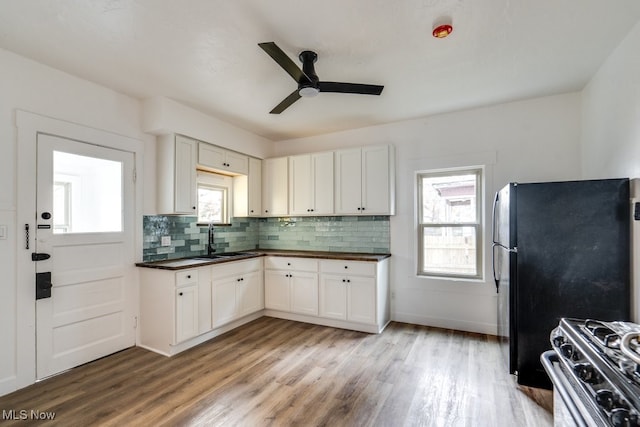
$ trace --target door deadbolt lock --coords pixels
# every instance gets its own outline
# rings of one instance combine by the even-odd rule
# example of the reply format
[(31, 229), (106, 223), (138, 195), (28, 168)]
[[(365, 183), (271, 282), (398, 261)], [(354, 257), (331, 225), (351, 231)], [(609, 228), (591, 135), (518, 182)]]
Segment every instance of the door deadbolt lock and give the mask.
[(32, 253), (31, 256), (32, 261), (42, 261), (46, 260), (50, 258), (50, 254), (44, 253)]

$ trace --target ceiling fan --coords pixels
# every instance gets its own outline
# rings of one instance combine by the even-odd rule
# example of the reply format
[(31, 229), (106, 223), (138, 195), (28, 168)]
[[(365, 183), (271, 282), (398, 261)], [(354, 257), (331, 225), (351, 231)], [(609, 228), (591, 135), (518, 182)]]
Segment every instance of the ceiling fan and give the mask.
[(273, 42), (265, 42), (257, 44), (275, 61), (298, 83), (298, 87), (270, 112), (272, 114), (279, 114), (295, 102), (302, 97), (312, 97), (321, 92), (347, 93), (373, 95), (380, 95), (385, 86), (363, 84), (319, 81), (319, 78), (315, 72), (314, 65), (317, 59), (317, 55), (314, 51), (305, 50), (299, 54), (299, 58), (302, 63), (302, 70)]

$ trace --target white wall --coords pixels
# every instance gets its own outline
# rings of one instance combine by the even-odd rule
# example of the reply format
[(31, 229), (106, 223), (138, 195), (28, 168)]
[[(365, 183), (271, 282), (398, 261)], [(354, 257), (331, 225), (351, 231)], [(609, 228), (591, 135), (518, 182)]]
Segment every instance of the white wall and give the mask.
[(13, 388), (16, 375), (16, 339), (17, 316), (21, 316), (16, 310), (17, 287), (16, 278), (16, 258), (30, 256), (20, 243), (24, 241), (23, 229), (16, 224), (16, 209), (18, 197), (30, 197), (35, 198), (35, 194), (16, 194), (16, 110), (24, 110), (41, 115), (105, 130), (138, 139), (152, 145), (155, 138), (142, 135), (140, 121), (140, 103), (136, 100), (113, 91), (44, 66), (4, 50), (0, 50), (0, 133), (0, 225), (8, 225), (8, 239), (0, 241), (0, 333), (0, 395)]
[(266, 158), (271, 156), (273, 149), (272, 141), (231, 125), (214, 117), (202, 113), (165, 97), (154, 97), (143, 101), (143, 131), (157, 135), (173, 133), (178, 133), (236, 151), (260, 158)]
[[(520, 182), (576, 179), (580, 177), (579, 145), (580, 125), (580, 94), (572, 93), (435, 116), (409, 121), (342, 132), (314, 137), (276, 142), (276, 156), (363, 145), (392, 144), (396, 147), (397, 169), (397, 215), (391, 218), (392, 286), (392, 316), (394, 320), (479, 332), (496, 333), (496, 301), (490, 261), (490, 234), (491, 203), (494, 192), (510, 181)], [(420, 170), (475, 165), (486, 165), (485, 230), (485, 279), (481, 282), (417, 278), (415, 265), (414, 172)]]
[[(604, 63), (585, 88), (582, 95), (582, 136), (581, 140), (582, 160), (582, 173), (584, 178), (628, 177), (634, 179), (632, 190), (633, 202), (640, 202), (640, 54), (640, 23), (638, 23)], [(632, 253), (634, 291), (634, 321), (640, 321), (640, 258), (640, 221), (634, 221), (632, 225), (634, 234)]]
[[(17, 174), (16, 167), (17, 145), (16, 110), (22, 110), (59, 120), (122, 135), (143, 141), (144, 147), (143, 171), (138, 170), (138, 177), (143, 179), (142, 212), (155, 214), (155, 136), (144, 133), (141, 101), (87, 81), (56, 70), (0, 48), (0, 226), (7, 226), (7, 238), (0, 241), (0, 396), (15, 389), (18, 365), (16, 358), (17, 332), (18, 322), (33, 324), (34, 319), (27, 319), (16, 309), (18, 290), (31, 283), (17, 284), (17, 266), (31, 253), (23, 247), (24, 231), (17, 221), (16, 211), (19, 200), (35, 199), (35, 194), (17, 194), (16, 187)], [(244, 141), (239, 146), (250, 154), (259, 155), (271, 152), (272, 143), (212, 117), (209, 124), (206, 117), (200, 113), (174, 103), (172, 108), (181, 110), (180, 120), (176, 122), (180, 127), (174, 131), (203, 138), (210, 134), (223, 135), (226, 139), (224, 145), (233, 145), (232, 138), (240, 138)], [(143, 231), (139, 231), (140, 240)]]

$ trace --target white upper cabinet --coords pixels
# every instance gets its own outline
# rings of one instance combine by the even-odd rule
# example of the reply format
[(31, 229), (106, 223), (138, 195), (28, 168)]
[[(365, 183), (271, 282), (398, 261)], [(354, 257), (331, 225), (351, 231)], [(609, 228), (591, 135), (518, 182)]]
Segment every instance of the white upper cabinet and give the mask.
[(326, 152), (293, 156), (289, 157), (289, 215), (329, 215), (334, 213), (334, 193), (333, 189), (334, 175), (334, 157), (333, 152)]
[(158, 138), (157, 147), (157, 208), (159, 214), (196, 214), (196, 179), (197, 141), (178, 135), (164, 135)]
[(262, 212), (261, 216), (277, 216), (288, 215), (288, 161), (287, 157), (267, 159), (262, 161)]
[(257, 217), (262, 216), (262, 160), (249, 157), (249, 171), (248, 175), (238, 175), (233, 178), (233, 198), (234, 202), (233, 205), (234, 217)]
[(262, 160), (254, 158), (249, 158), (248, 192), (248, 216), (260, 216), (262, 211)]
[(221, 148), (204, 142), (200, 142), (198, 148), (198, 164), (207, 168), (230, 173), (248, 175), (249, 171), (249, 157), (245, 155)]
[(395, 215), (395, 159), (393, 146), (373, 146), (354, 149), (339, 150), (335, 152), (335, 213), (347, 215)]

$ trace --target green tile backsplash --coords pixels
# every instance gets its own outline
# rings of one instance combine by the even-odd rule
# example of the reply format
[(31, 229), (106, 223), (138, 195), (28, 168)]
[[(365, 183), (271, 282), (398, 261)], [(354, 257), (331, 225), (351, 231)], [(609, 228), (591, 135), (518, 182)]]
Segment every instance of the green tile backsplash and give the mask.
[[(257, 249), (310, 250), (340, 252), (379, 253), (388, 253), (390, 247), (389, 216), (347, 216), (343, 217), (298, 217), (276, 218), (233, 218), (231, 226), (215, 226), (215, 247), (217, 252), (248, 250)], [(199, 227), (196, 223), (196, 216), (143, 216), (144, 235), (143, 260), (148, 261), (170, 259), (201, 255), (206, 253), (207, 226)], [(161, 236), (171, 236), (171, 246), (161, 246)]]

